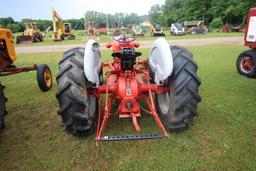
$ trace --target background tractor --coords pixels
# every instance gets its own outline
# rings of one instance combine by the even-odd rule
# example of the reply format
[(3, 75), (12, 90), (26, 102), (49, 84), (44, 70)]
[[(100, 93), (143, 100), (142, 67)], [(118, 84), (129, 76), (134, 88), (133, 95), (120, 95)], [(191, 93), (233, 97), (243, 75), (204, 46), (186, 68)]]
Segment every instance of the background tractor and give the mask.
[(208, 33), (208, 29), (207, 26), (204, 25), (204, 21), (186, 21), (185, 23), (184, 21), (185, 30), (187, 34), (194, 34), (192, 35), (199, 34), (206, 34)]
[(184, 24), (182, 23), (173, 23), (171, 26), (170, 30), (170, 34), (175, 36), (184, 35), (186, 34)]
[(97, 26), (95, 22), (93, 21), (91, 21), (87, 23), (87, 31), (86, 36), (88, 41), (90, 38), (94, 38), (93, 39), (99, 36), (100, 34), (98, 28), (97, 30)]
[(134, 25), (132, 26), (132, 30), (136, 35), (138, 37), (144, 37), (144, 34), (142, 25)]
[(245, 37), (244, 35), (245, 46), (248, 46), (250, 49), (243, 52), (238, 56), (236, 64), (236, 67), (239, 73), (240, 74), (249, 78), (256, 78), (256, 8), (253, 8), (249, 10), (247, 23), (246, 28)]
[(154, 27), (151, 23), (150, 25), (150, 31), (151, 37), (156, 36), (165, 36), (165, 33), (164, 33), (162, 28), (160, 24), (155, 24)]
[[(6, 76), (30, 71), (37, 70), (37, 79), (39, 87), (43, 92), (49, 91), (52, 85), (52, 79), (51, 72), (49, 68), (46, 64), (42, 64), (40, 65), (34, 64), (33, 66), (25, 67), (17, 67), (13, 64), (16, 59), (16, 55), (14, 47), (13, 35), (11, 31), (8, 29), (0, 28), (0, 77), (2, 76)], [(0, 129), (4, 128), (5, 124), (4, 123), (4, 119), (7, 114), (5, 103), (7, 102), (7, 99), (4, 94), (4, 89), (5, 87), (0, 83)]]
[(228, 33), (231, 32), (244, 32), (245, 29), (242, 27), (242, 24), (233, 25), (226, 23), (222, 28), (222, 32)]
[(25, 27), (26, 27), (22, 35), (21, 36), (17, 36), (16, 40), (16, 44), (26, 43), (30, 43), (41, 42), (44, 40), (44, 36), (43, 35), (40, 31), (37, 26), (37, 23), (30, 20), (26, 20), (25, 22), (24, 20)]
[[(108, 63), (101, 62), (101, 55), (98, 42), (91, 40), (88, 41), (85, 48), (75, 48), (67, 51), (59, 63), (59, 72), (56, 78), (58, 86), (56, 96), (59, 103), (59, 109), (58, 114), (62, 117), (63, 125), (68, 133), (79, 136), (86, 136), (96, 131), (96, 142), (103, 141), (125, 140), (154, 139), (168, 136), (168, 131), (179, 131), (187, 129), (192, 123), (194, 118), (197, 114), (197, 106), (201, 99), (199, 93), (200, 79), (197, 74), (197, 65), (193, 59), (193, 55), (187, 50), (181, 47), (175, 46), (169, 46), (166, 40), (162, 38), (157, 39), (152, 46), (149, 58), (145, 61), (138, 58), (143, 54), (135, 50), (141, 45), (135, 41), (136, 37), (133, 31), (122, 29), (113, 32), (113, 42), (105, 44), (107, 48), (112, 48), (112, 55), (113, 61)], [(104, 130), (110, 117), (115, 116), (122, 118), (130, 118), (136, 131), (140, 133), (141, 129), (136, 119), (147, 113), (152, 116), (163, 134), (142, 134), (130, 135), (108, 136), (103, 135)], [(140, 100), (145, 100), (144, 105), (139, 103)], [(102, 78), (105, 74), (105, 79)]]
[(108, 30), (106, 29), (108, 28), (104, 29), (105, 28), (99, 29), (97, 28), (97, 24), (93, 21), (88, 22), (85, 26), (85, 35), (84, 40), (87, 41), (91, 39), (98, 40), (99, 40), (99, 36), (102, 34), (105, 34), (102, 32), (106, 32), (106, 34)]
[(72, 29), (71, 23), (64, 23), (62, 19), (54, 9), (52, 9), (51, 16), (52, 14), (53, 30), (53, 41), (61, 41), (65, 39), (75, 39), (75, 35), (73, 34), (74, 30), (75, 29)]
[(103, 23), (101, 23), (98, 25), (98, 29), (99, 35), (108, 35), (108, 31), (107, 24)]

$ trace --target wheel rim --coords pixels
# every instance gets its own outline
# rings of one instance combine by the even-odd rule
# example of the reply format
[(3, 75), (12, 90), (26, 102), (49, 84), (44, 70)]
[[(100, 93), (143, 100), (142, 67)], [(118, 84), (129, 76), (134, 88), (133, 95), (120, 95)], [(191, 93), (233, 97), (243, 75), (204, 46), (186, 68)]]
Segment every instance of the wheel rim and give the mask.
[(244, 57), (241, 61), (240, 66), (241, 70), (245, 73), (250, 73), (253, 69), (253, 63), (252, 58), (248, 57)]
[(48, 88), (49, 87), (52, 85), (52, 79), (51, 74), (49, 69), (45, 69), (44, 74), (44, 80)]
[(166, 114), (168, 113), (170, 106), (170, 96), (169, 92), (164, 93), (160, 94), (157, 96), (158, 101), (159, 109), (161, 112), (161, 113)]

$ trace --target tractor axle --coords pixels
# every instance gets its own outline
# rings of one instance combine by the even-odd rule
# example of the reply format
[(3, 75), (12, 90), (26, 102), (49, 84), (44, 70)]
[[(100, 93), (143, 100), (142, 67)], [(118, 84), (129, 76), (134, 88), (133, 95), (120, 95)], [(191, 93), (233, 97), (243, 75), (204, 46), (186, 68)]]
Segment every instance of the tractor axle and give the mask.
[[(146, 99), (148, 107), (151, 111), (150, 113), (154, 118), (157, 124), (162, 131), (164, 136), (168, 136), (168, 134), (160, 120), (158, 116), (156, 111), (155, 106), (153, 99), (153, 93), (162, 93), (170, 91), (170, 87), (159, 86), (155, 84), (152, 84), (149, 82), (150, 78), (148, 71), (144, 70), (136, 70), (121, 72), (116, 72), (116, 70), (106, 71), (106, 84), (100, 86), (94, 91), (89, 89), (88, 92), (94, 95), (99, 98), (101, 94), (105, 94), (105, 104), (103, 117), (101, 119), (101, 111), (99, 111), (99, 116), (97, 129), (96, 136), (96, 140), (97, 144), (100, 140), (106, 140), (102, 135), (106, 125), (109, 118), (112, 114), (110, 112), (112, 108), (114, 100), (118, 102), (117, 114), (119, 118), (131, 118), (133, 124), (137, 133), (141, 132), (141, 129), (137, 121), (137, 117), (141, 117), (141, 109), (138, 100), (143, 98)], [(110, 136), (110, 140), (122, 140), (131, 139), (130, 135), (129, 137), (125, 136), (123, 138), (119, 138)], [(148, 136), (149, 140), (156, 136)], [(146, 139), (145, 138), (137, 138), (135, 135), (135, 139)], [(102, 103), (100, 103), (100, 108), (102, 107)]]

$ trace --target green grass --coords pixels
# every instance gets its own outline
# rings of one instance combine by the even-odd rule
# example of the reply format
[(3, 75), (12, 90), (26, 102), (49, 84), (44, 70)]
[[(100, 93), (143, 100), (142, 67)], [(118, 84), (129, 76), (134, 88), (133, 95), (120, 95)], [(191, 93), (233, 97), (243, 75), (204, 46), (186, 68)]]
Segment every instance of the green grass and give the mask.
[[(51, 34), (53, 33), (49, 32), (47, 35), (44, 41), (44, 42), (35, 43), (31, 44), (22, 44), (16, 45), (17, 47), (24, 46), (42, 46), (53, 45), (72, 44), (80, 44), (85, 43), (86, 40), (84, 36), (84, 31), (80, 30), (76, 31), (75, 32), (76, 39), (72, 40), (67, 40), (56, 42), (52, 41)], [(190, 39), (201, 38), (205, 38), (224, 37), (229, 37), (242, 36), (245, 34), (243, 33), (229, 33), (215, 32), (211, 32), (205, 35), (192, 35), (188, 34), (184, 36), (171, 36), (169, 32), (167, 31), (165, 31), (166, 37), (164, 37), (168, 40)], [(158, 38), (159, 37), (151, 37), (149, 33), (147, 33), (144, 37), (140, 37), (136, 40), (141, 41), (145, 41), (154, 40)], [(100, 42), (106, 42), (111, 41), (110, 35), (104, 35), (100, 36)], [(21, 33), (16, 33), (15, 36), (21, 35)]]
[[(61, 119), (57, 114), (58, 104), (55, 98), (56, 84), (55, 82), (51, 91), (47, 93), (41, 93), (38, 88), (34, 73), (30, 73), (1, 78), (1, 82), (6, 86), (5, 93), (9, 99), (7, 106), (9, 113), (6, 120), (7, 127), (2, 133), (0, 137), (0, 170), (231, 170), (256, 170), (256, 123), (256, 92), (256, 85), (255, 80), (245, 78), (237, 74), (235, 67), (236, 56), (247, 48), (233, 45), (200, 46), (188, 47), (193, 53), (199, 66), (199, 74), (202, 80), (200, 91), (202, 100), (198, 108), (200, 115), (194, 119), (194, 126), (182, 133), (171, 133), (169, 138), (158, 140), (130, 141), (101, 143), (99, 148), (95, 144), (95, 134), (85, 138), (78, 138), (65, 133), (61, 125)], [(49, 63), (55, 78), (58, 68), (57, 63), (61, 57), (61, 53), (42, 53), (38, 54), (20, 55), (17, 62), (18, 66), (35, 63)], [(134, 133), (130, 120), (120, 120), (113, 117), (107, 127), (106, 134), (119, 134)], [(157, 133), (158, 129), (150, 116), (145, 115), (139, 122), (144, 132)], [(149, 49), (141, 49), (145, 56), (149, 55)], [(102, 51), (106, 61), (109, 51)]]

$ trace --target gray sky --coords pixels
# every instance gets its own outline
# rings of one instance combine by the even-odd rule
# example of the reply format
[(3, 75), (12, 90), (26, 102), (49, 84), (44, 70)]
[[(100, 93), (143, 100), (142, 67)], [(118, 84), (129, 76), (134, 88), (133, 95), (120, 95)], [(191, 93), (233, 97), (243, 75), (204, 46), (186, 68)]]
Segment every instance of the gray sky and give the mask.
[(139, 15), (143, 15), (147, 14), (151, 6), (155, 4), (163, 4), (166, 0), (40, 0), (1, 0), (0, 11), (0, 17), (12, 17), (19, 22), (22, 18), (43, 19), (51, 19), (50, 11), (51, 7), (55, 8), (55, 9), (63, 19), (78, 18), (82, 18), (85, 12), (91, 10), (95, 10), (101, 12), (113, 14), (116, 12), (131, 13), (136, 13)]

